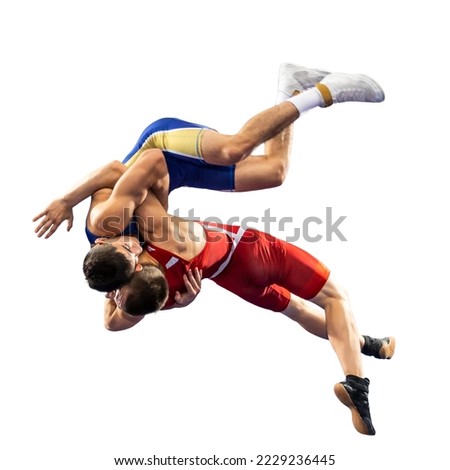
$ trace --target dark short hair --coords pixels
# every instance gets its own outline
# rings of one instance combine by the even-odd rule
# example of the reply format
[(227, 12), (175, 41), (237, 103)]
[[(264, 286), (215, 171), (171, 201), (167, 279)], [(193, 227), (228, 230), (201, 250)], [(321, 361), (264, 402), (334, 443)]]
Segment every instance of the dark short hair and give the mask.
[(109, 244), (102, 244), (92, 247), (85, 257), (83, 264), (83, 271), (90, 288), (94, 289), (101, 292), (109, 292), (118, 289), (127, 283), (134, 270), (126, 256), (118, 251), (115, 247)]
[(163, 307), (167, 299), (169, 291), (168, 283), (164, 274), (159, 267), (151, 265), (144, 265), (141, 271), (133, 273), (127, 285), (127, 293), (122, 310), (131, 315), (143, 315), (156, 312)]

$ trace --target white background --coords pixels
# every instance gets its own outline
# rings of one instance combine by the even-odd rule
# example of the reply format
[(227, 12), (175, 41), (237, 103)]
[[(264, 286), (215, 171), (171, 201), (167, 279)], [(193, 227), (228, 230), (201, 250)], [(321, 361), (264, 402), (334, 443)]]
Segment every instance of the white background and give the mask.
[[(3, 2), (0, 9), (1, 99), (2, 300), (0, 338), (1, 368), (0, 467), (6, 469), (114, 469), (113, 457), (190, 456), (244, 457), (256, 460), (258, 454), (335, 454), (335, 469), (445, 468), (447, 463), (448, 379), (448, 167), (448, 27), (443, 2), (334, 1), (306, 2), (289, 0), (249, 2), (167, 1), (23, 1)], [(86, 287), (80, 267), (88, 246), (83, 233), (86, 203), (76, 206), (73, 231), (62, 228), (50, 240), (36, 239), (32, 217), (93, 169), (113, 159), (123, 159), (149, 122), (165, 116), (175, 116), (214, 127), (225, 133), (235, 133), (250, 116), (274, 104), (279, 64), (286, 61), (337, 71), (368, 73), (383, 85), (387, 99), (381, 104), (349, 103), (312, 111), (295, 123), (295, 140), (288, 179), (280, 188), (249, 194), (223, 194), (182, 188), (171, 195), (171, 210), (193, 208), (199, 217), (261, 216), (268, 207), (274, 216), (294, 218), (285, 234), (272, 225), (271, 233), (285, 237), (308, 216), (324, 217), (326, 207), (347, 218), (340, 227), (349, 241), (296, 242), (329, 265), (349, 291), (360, 331), (374, 336), (395, 335), (399, 345), (392, 361), (364, 358), (365, 372), (371, 380), (371, 408), (377, 436), (361, 436), (352, 427), (349, 411), (336, 400), (332, 386), (344, 377), (329, 343), (312, 337), (281, 315), (253, 307), (205, 280), (201, 296), (190, 307), (149, 317), (128, 332), (110, 333), (102, 325), (102, 296)]]

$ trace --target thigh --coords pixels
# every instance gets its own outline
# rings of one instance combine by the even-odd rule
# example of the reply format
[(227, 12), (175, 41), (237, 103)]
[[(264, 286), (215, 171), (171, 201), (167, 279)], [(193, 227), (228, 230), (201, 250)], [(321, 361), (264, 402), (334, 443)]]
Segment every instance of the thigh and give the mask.
[(282, 253), (274, 243), (275, 238), (265, 233), (252, 229), (247, 229), (237, 247), (229, 264), (225, 270), (213, 280), (217, 284), (253, 304), (263, 308), (279, 312), (286, 309), (290, 300), (290, 292), (284, 287), (273, 282), (277, 277), (277, 269), (282, 261)]
[(254, 284), (244, 270), (236, 265), (228, 269), (222, 274), (213, 279), (214, 282), (223, 288), (252, 304), (262, 308), (278, 312), (282, 312), (288, 307), (291, 296), (289, 291), (277, 285), (265, 285), (263, 286)]
[(156, 148), (163, 151), (167, 151), (175, 155), (201, 159), (200, 147), (201, 135), (206, 130), (213, 131), (207, 126), (175, 118), (162, 118), (150, 124), (144, 131), (143, 131), (134, 147), (122, 162), (128, 166), (133, 164), (145, 150)]
[(327, 282), (330, 274), (328, 267), (315, 257), (301, 248), (281, 240), (277, 241), (285, 252), (285, 259), (283, 268), (279, 275), (278, 283), (294, 294), (304, 299), (310, 300), (318, 294)]

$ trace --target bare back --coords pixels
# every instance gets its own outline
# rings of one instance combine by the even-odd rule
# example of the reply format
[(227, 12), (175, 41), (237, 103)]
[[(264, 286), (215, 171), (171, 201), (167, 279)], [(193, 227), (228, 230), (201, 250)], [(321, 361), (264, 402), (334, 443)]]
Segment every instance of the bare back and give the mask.
[(139, 225), (140, 234), (144, 240), (167, 251), (169, 251), (186, 260), (190, 260), (199, 254), (203, 249), (206, 243), (206, 239), (203, 227), (199, 223), (168, 214), (166, 210), (153, 192), (149, 191), (145, 200), (135, 211), (135, 217)]

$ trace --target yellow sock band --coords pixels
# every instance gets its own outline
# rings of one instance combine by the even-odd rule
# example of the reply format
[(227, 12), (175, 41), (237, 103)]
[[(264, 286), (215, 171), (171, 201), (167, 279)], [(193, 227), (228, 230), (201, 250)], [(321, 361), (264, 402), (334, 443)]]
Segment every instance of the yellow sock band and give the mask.
[(330, 91), (326, 85), (319, 83), (318, 82), (315, 86), (318, 90), (322, 96), (324, 100), (324, 107), (328, 107), (332, 105), (333, 104), (333, 100)]

